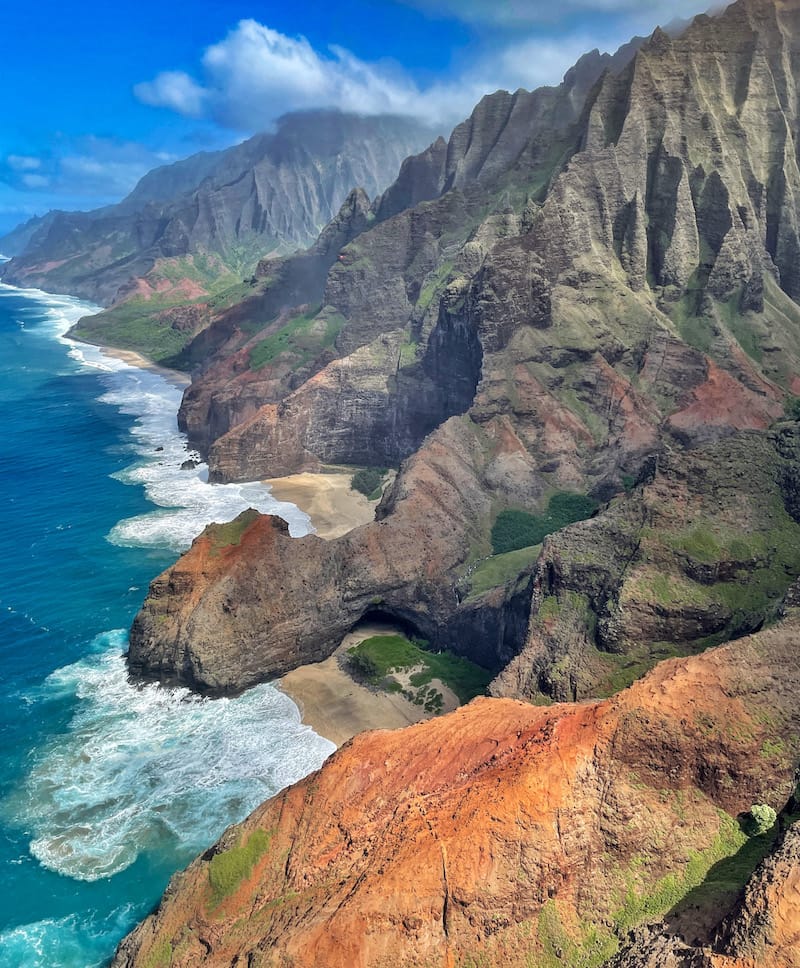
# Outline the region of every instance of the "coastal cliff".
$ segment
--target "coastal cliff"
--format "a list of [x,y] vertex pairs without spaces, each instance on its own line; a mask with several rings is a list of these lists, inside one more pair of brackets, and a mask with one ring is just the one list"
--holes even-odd
[[[762,802],[780,812],[792,797],[800,748],[800,693],[797,615],[773,629],[694,658],[668,661],[612,701],[544,708],[507,700],[478,700],[450,715],[403,731],[362,734],[333,756],[320,771],[263,805],[173,880],[159,908],[120,946],[114,968],[166,965],[339,966],[600,965],[613,955],[633,927],[667,913],[689,915],[692,931],[706,917],[710,936],[775,838],[778,828],[759,837],[744,833],[736,818]],[[796,835],[791,832],[752,883],[740,909],[723,933],[730,956],[707,962],[716,966],[789,965],[778,952],[789,951],[798,917]],[[763,942],[772,946],[767,961],[751,961]],[[622,960],[618,964],[689,964]],[[771,921],[758,917],[768,903]]]
[[371,521],[334,540],[291,539],[281,521],[252,512],[203,532],[179,562],[154,581],[131,632],[128,662],[133,678],[183,684],[211,696],[229,695],[331,655],[352,628],[375,619],[491,669],[490,696],[408,731],[357,735],[312,776],[265,804],[174,879],[160,906],[119,948],[115,968],[204,965],[506,966],[776,968],[792,965],[797,947],[797,817],[800,530],[800,194],[798,94],[792,65],[800,58],[800,4],[795,0],[739,0],[717,17],[700,16],[675,36],[660,30],[609,58],[588,54],[556,89],[491,95],[450,136],[405,162],[396,183],[374,202],[355,189],[311,249],[260,263],[243,297],[211,314],[175,358],[196,372],[179,417],[218,482],[287,474],[335,463],[398,468]]
[[[610,60],[589,56],[556,88],[487,97],[451,138],[406,163],[396,184],[375,204],[355,192],[312,250],[264,265],[248,298],[220,315],[184,353],[202,367],[184,399],[180,420],[220,481],[279,475],[332,463],[401,466],[372,523],[330,544],[246,543],[225,558],[230,567],[206,575],[197,549],[155,582],[131,636],[130,665],[136,676],[168,678],[214,694],[236,691],[298,663],[330,654],[340,634],[372,611],[401,621],[439,648],[455,650],[498,672],[494,694],[530,699],[581,699],[615,692],[666,656],[688,654],[759,628],[770,620],[799,570],[796,393],[800,386],[800,309],[794,301],[800,177],[792,148],[799,131],[792,62],[800,53],[797,2],[740,0],[716,18],[700,16],[676,38],[660,31]],[[512,558],[495,546],[495,526],[509,512],[547,523],[551,503],[577,494],[599,507],[593,520],[545,528]],[[303,613],[310,588],[325,606],[291,635],[280,616]],[[277,534],[263,522],[253,533]]]

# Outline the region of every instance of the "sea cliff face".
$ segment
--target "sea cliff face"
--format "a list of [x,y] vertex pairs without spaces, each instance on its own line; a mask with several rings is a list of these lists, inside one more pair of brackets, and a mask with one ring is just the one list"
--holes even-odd
[[[789,150],[799,127],[790,64],[800,51],[797,3],[741,0],[717,18],[700,17],[675,39],[660,31],[611,63],[585,59],[559,89],[488,97],[452,138],[404,164],[397,183],[374,206],[356,192],[307,254],[262,265],[252,294],[216,319],[185,353],[203,367],[183,401],[181,423],[205,451],[215,480],[277,475],[330,462],[401,466],[374,523],[335,543],[300,549],[302,578],[285,583],[286,552],[230,554],[231,570],[210,580],[197,574],[191,557],[157,582],[133,630],[130,658],[136,674],[166,676],[212,692],[234,691],[287,666],[279,615],[302,611],[307,589],[342,603],[339,622],[310,616],[294,659],[327,655],[341,630],[378,606],[441,646],[478,658],[502,673],[492,689],[497,695],[573,699],[612,693],[668,654],[685,654],[758,628],[769,620],[799,570],[797,436],[791,401],[800,384],[800,310],[793,300],[799,171]],[[553,536],[510,571],[505,561],[493,588],[474,587],[469,577],[492,550],[491,528],[503,509],[543,515],[551,496],[566,492],[587,493],[601,505],[596,518]],[[242,615],[261,618],[248,632],[222,606],[221,588]],[[263,589],[282,588],[274,603]]]
[[[119,968],[148,965],[361,966],[600,964],[612,956],[631,927],[673,909],[715,914],[710,931],[729,908],[759,857],[718,888],[712,900],[689,894],[731,855],[759,846],[743,835],[735,818],[758,802],[782,810],[794,790],[800,720],[796,615],[780,626],[696,658],[668,661],[617,698],[603,702],[540,708],[507,700],[479,700],[447,717],[394,733],[364,733],[331,758],[320,771],[266,804],[174,879],[159,909],[122,944],[114,964]],[[787,965],[778,952],[789,951],[800,908],[793,886],[798,874],[793,832],[751,884],[742,906],[723,932],[728,956],[706,962],[716,966]],[[752,961],[762,942],[771,946],[765,962]],[[672,963],[622,960],[621,965]]]

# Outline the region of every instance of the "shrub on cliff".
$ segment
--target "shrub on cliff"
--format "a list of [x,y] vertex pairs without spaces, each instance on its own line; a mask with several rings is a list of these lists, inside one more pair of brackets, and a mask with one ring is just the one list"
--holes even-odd
[[747,818],[747,832],[752,836],[759,836],[770,830],[774,825],[777,819],[776,811],[770,806],[765,804],[761,804],[752,806]]
[[786,399],[784,406],[784,410],[787,417],[792,420],[800,421],[800,397],[795,396],[791,396]]
[[552,496],[544,513],[539,515],[519,510],[505,510],[498,515],[492,530],[492,543],[494,554],[503,554],[540,544],[546,536],[571,524],[589,517],[597,510],[597,502],[585,495],[570,493],[559,493]]
[[374,500],[381,496],[382,488],[382,480],[387,471],[382,468],[365,468],[356,472],[353,476],[351,483],[351,488],[361,493],[369,499]]
[[372,681],[377,680],[381,674],[381,670],[378,664],[371,655],[352,649],[348,653],[348,663],[352,671],[359,677]]

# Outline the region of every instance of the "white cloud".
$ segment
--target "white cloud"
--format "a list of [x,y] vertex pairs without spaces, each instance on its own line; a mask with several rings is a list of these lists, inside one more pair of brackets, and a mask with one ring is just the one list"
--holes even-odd
[[414,113],[413,106],[420,93],[411,80],[401,74],[394,77],[386,69],[363,62],[342,48],[334,47],[327,56],[319,55],[304,37],[290,38],[253,20],[243,20],[221,42],[209,47],[202,58],[203,86],[181,71],[161,73],[152,81],[137,85],[134,92],[146,103],[169,108],[189,117],[197,117],[203,109],[213,118],[226,126],[243,130],[256,130],[287,111],[318,107],[332,107],[369,114],[388,112]]
[[21,182],[25,187],[33,189],[40,189],[49,186],[50,182],[50,178],[44,175],[27,173],[21,177]]
[[120,198],[130,192],[142,176],[156,166],[176,160],[175,156],[162,151],[155,152],[135,142],[124,142],[91,136],[81,139],[59,158],[57,171],[59,182],[73,193],[115,198]]
[[159,74],[153,81],[141,83],[135,86],[134,93],[144,104],[167,107],[187,117],[200,117],[203,111],[203,104],[205,97],[205,91],[185,73],[177,71],[170,71]]
[[[253,20],[243,20],[222,41],[207,49],[202,59],[202,84],[180,72],[167,72],[135,88],[138,97],[149,104],[165,107],[194,118],[200,112],[228,128],[251,132],[266,128],[276,117],[293,110],[328,107],[365,114],[400,113],[453,124],[467,116],[482,95],[500,89],[528,88],[557,83],[581,54],[603,42],[603,37],[584,35],[553,39],[522,39],[489,56],[473,59],[462,75],[422,87],[395,65],[365,62],[342,47],[332,46],[325,55],[316,51],[304,37],[290,38]],[[612,49],[628,38],[607,38]]]
[[557,23],[576,13],[622,14],[635,17],[635,23],[663,24],[675,18],[689,17],[709,8],[713,0],[633,0],[561,0],[556,4],[549,0],[433,0],[400,0],[402,2],[433,15],[475,24],[509,27],[528,26]]
[[0,165],[0,185],[19,193],[52,198],[54,207],[65,207],[64,199],[69,199],[69,207],[84,206],[94,207],[118,200],[130,192],[142,176],[156,166],[176,160],[175,155],[162,151],[153,151],[138,143],[90,136],[54,142],[47,154],[39,156],[16,154],[8,155]]
[[36,157],[12,154],[7,157],[6,162],[9,167],[13,170],[22,172],[27,171],[35,171],[41,167],[41,160]]

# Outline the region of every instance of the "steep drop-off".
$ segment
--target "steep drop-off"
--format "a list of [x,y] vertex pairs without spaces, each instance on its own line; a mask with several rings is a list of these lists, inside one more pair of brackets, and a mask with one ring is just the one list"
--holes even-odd
[[[198,369],[180,418],[220,481],[282,473],[330,462],[401,465],[372,522],[334,541],[291,540],[280,522],[249,512],[230,525],[208,529],[176,565],[155,581],[132,630],[129,663],[134,676],[183,683],[213,695],[230,693],[330,654],[348,630],[367,617],[388,618],[497,672],[489,698],[409,731],[358,736],[314,775],[263,806],[174,880],[159,909],[121,945],[115,968],[191,965],[556,968],[786,968],[796,962],[800,916],[797,851],[800,601],[800,320],[798,262],[800,1],[740,0],[716,18],[700,16],[677,38],[660,31],[611,60],[589,55],[557,89],[492,95],[453,134],[404,164],[397,182],[375,204],[356,192],[309,253],[260,266],[248,298],[218,315],[184,354]],[[781,813],[780,827],[750,836],[745,815],[764,803]],[[499,547],[497,530],[511,512],[529,547]],[[589,518],[566,526],[551,509],[578,498]]]
[[[678,906],[684,897],[714,876],[727,857],[752,849],[735,818],[758,802],[782,809],[794,791],[800,724],[800,630],[795,616],[781,626],[696,658],[667,662],[617,698],[600,703],[539,708],[506,700],[480,700],[442,719],[398,732],[362,734],[332,757],[321,771],[265,804],[173,881],[160,907],[121,946],[114,966],[136,968],[146,965],[231,965],[344,968],[389,966],[598,966],[611,956],[629,928]],[[768,903],[776,924],[798,916],[798,900],[788,887],[780,904],[763,897],[764,890],[780,893],[776,880],[749,892],[744,909]],[[730,929],[731,951],[744,952],[775,932],[753,917],[750,927]],[[785,844],[772,862],[780,872],[793,862]],[[725,885],[719,902],[732,906],[737,886]],[[749,960],[712,962],[744,968]]]
[[[241,281],[240,273],[268,253],[279,254],[309,245],[333,217],[352,188],[361,187],[373,198],[395,178],[403,159],[435,138],[434,130],[411,119],[390,116],[364,117],[332,111],[292,113],[278,120],[275,133],[261,134],[225,151],[200,154],[147,174],[130,195],[118,205],[87,213],[55,212],[31,226],[32,232],[12,232],[12,261],[3,269],[3,278],[9,283],[76,295],[107,305],[132,295],[137,294],[154,298],[183,275],[202,289],[227,269],[233,282]],[[195,256],[213,257],[199,266]]]
[[[440,647],[455,649],[503,672],[493,691],[517,697],[569,699],[613,693],[664,656],[692,652],[761,627],[800,571],[797,426],[792,395],[800,389],[800,307],[793,301],[800,173],[796,161],[798,118],[793,64],[800,56],[800,5],[794,0],[740,0],[717,18],[700,17],[676,39],[660,31],[611,62],[589,55],[558,89],[492,95],[444,142],[405,164],[397,184],[371,209],[357,192],[308,254],[262,266],[251,297],[220,316],[185,353],[203,368],[184,398],[181,419],[194,441],[206,450],[216,480],[267,477],[327,463],[404,464],[374,523],[335,543],[302,549],[302,573],[285,582],[289,549],[230,556],[230,570],[208,579],[190,556],[157,581],[132,631],[130,662],[136,674],[165,676],[213,692],[237,690],[288,666],[329,653],[337,636],[372,607],[402,618]],[[485,590],[492,526],[503,509],[542,514],[552,496],[565,492],[587,493],[603,505],[597,518],[530,549],[527,561],[494,559],[495,583]],[[308,589],[340,606],[337,621],[309,614],[301,635],[285,636],[281,616],[302,613]],[[418,203],[413,185],[437,197]]]

